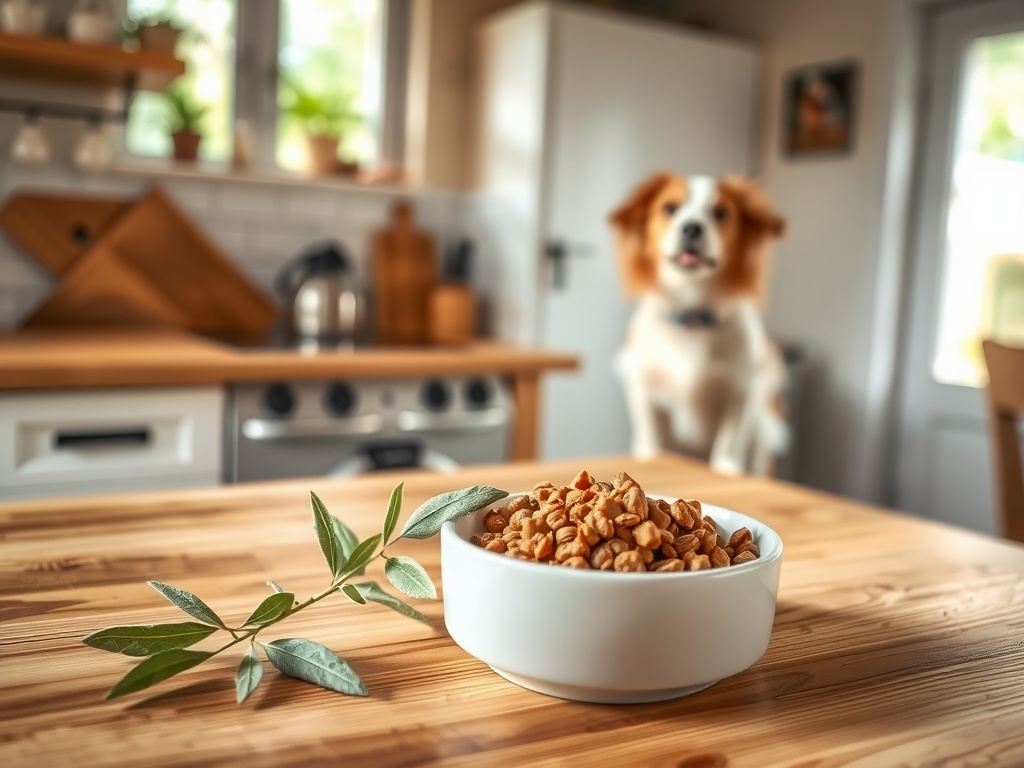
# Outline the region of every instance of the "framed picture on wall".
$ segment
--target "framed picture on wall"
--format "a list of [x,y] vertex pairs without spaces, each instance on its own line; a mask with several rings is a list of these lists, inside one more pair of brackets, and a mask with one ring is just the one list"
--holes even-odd
[[852,150],[858,65],[856,61],[848,61],[807,66],[789,72],[785,77],[783,100],[783,152],[787,157],[798,158],[845,154]]

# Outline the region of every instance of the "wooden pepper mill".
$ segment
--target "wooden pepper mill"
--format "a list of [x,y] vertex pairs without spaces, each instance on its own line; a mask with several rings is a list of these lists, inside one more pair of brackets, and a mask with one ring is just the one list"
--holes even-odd
[[441,283],[432,293],[430,307],[430,338],[434,344],[455,345],[467,344],[473,340],[476,326],[476,302],[468,280],[470,262],[472,254],[472,244],[467,240],[462,240],[448,255],[443,266]]

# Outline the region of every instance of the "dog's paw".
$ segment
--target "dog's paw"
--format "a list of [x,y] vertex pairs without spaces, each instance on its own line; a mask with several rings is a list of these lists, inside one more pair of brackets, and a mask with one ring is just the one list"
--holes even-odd
[[744,469],[740,464],[730,457],[711,457],[710,464],[712,469],[722,474],[732,476],[736,476],[744,474]]
[[631,451],[633,458],[640,460],[652,459],[658,456],[662,451],[658,445],[651,443],[634,443]]

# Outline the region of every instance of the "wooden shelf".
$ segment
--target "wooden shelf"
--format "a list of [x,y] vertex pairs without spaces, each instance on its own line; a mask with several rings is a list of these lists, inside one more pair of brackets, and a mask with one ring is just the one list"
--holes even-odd
[[76,43],[61,38],[0,34],[0,75],[41,79],[56,82],[102,86],[130,86],[137,90],[163,90],[168,84],[185,71],[185,64],[169,53],[145,50],[127,51],[117,46]]

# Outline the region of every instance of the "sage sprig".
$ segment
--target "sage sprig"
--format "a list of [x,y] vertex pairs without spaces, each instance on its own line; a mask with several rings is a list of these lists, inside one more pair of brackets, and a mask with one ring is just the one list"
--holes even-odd
[[[264,641],[257,639],[260,633],[338,591],[357,605],[378,604],[428,625],[428,619],[413,607],[382,589],[377,582],[352,583],[374,559],[383,558],[386,580],[404,595],[421,599],[436,599],[436,589],[425,569],[411,557],[385,554],[385,549],[401,539],[427,539],[438,533],[445,522],[471,513],[508,495],[507,491],[485,486],[476,486],[446,493],[428,500],[415,511],[398,536],[394,535],[401,509],[404,484],[399,484],[392,492],[381,531],[361,541],[339,518],[330,514],[315,492],[310,494],[316,537],[332,577],[329,587],[301,602],[273,581],[266,582],[273,592],[259,604],[239,626],[231,626],[195,594],[154,580],[147,583],[196,621],[165,624],[109,627],[91,634],[82,640],[91,647],[135,657],[146,657],[109,690],[107,700],[140,691],[189,669],[239,644],[249,644],[235,675],[236,698],[240,704],[252,694],[263,677],[263,665],[256,648],[261,648],[272,665],[282,673],[346,695],[369,695],[363,681],[347,662],[323,645],[297,637]],[[231,637],[212,652],[187,649],[218,632]]]

